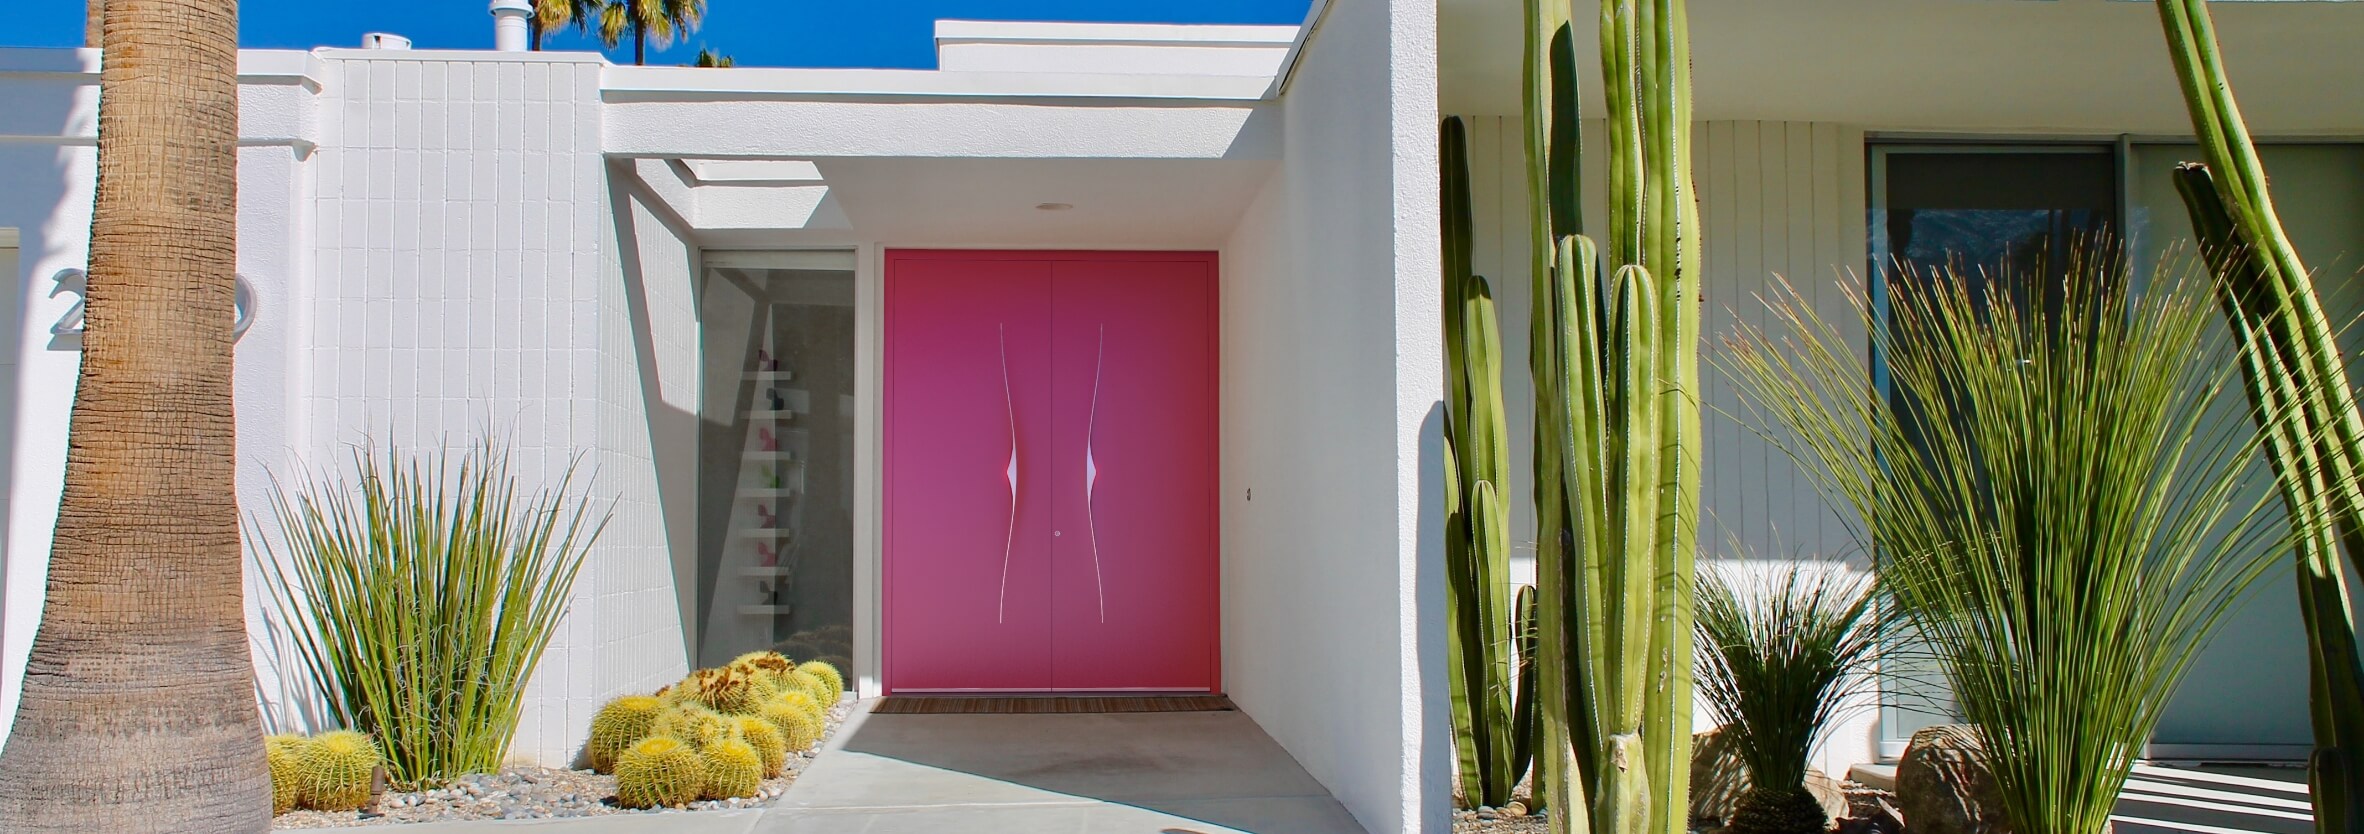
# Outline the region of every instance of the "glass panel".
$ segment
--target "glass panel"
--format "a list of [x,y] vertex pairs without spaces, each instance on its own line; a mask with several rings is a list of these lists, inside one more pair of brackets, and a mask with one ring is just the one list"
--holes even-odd
[[843,253],[712,253],[700,286],[704,387],[701,401],[698,588],[698,664],[719,665],[744,652],[772,648],[798,661],[824,659],[852,676],[852,609],[855,389],[855,288],[850,256]]
[[[1886,305],[1891,287],[1951,278],[1968,282],[1974,299],[2004,293],[2023,304],[2037,301],[2057,310],[2070,253],[2099,239],[2114,226],[2117,212],[2115,157],[2109,148],[1952,149],[1897,146],[1874,149],[1875,180],[1884,192],[1873,195],[1877,213],[1871,218],[1875,282],[1871,288],[1876,326],[1887,327]],[[1916,660],[1891,660],[1882,706],[1883,735],[1888,742],[1901,742],[1922,727],[1951,721],[1951,701],[1933,664]],[[1871,377],[1908,433],[1915,433],[1920,398],[1892,386],[1883,354],[1876,342],[1871,353]]]
[[[2289,746],[2282,754],[2303,756],[2312,739],[2308,715],[2306,641],[2289,564],[2272,568],[2243,605],[2228,614],[2214,640],[2200,654],[2161,718],[2153,743],[2169,745],[2220,744]],[[2335,327],[2347,326],[2339,341],[2351,364],[2364,342],[2364,330],[2349,325],[2364,309],[2364,281],[2358,280],[2358,267],[2364,260],[2364,145],[2270,145],[2259,148],[2284,228],[2314,274],[2316,289]],[[2169,175],[2177,163],[2201,156],[2195,145],[2147,144],[2134,147],[2129,215],[2136,273],[2146,279],[2164,262],[2172,269],[2190,269],[2193,246],[2187,213]],[[2247,425],[2246,399],[2236,394],[2219,402],[2217,419]],[[2261,462],[2255,471],[2257,490],[2270,489],[2270,471]]]

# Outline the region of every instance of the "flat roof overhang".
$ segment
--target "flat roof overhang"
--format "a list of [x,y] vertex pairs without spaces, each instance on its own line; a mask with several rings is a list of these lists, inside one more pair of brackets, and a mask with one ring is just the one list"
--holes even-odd
[[[2153,4],[2123,0],[1689,0],[1697,120],[1818,121],[1858,125],[1872,131],[2183,136],[2191,131]],[[2364,85],[2350,83],[2364,73],[2364,2],[2276,1],[2210,3],[2234,88],[2252,129],[2271,136],[2364,136]],[[1441,0],[1439,61],[1442,110],[1463,115],[1518,114],[1522,41],[1520,4],[1480,0]],[[1597,18],[1583,12],[1575,15],[1587,113],[1599,117]]]

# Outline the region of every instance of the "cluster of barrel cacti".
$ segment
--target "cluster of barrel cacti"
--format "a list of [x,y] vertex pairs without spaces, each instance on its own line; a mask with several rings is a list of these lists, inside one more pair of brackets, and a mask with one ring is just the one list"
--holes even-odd
[[328,811],[346,811],[364,808],[372,799],[375,775],[384,761],[381,752],[369,734],[340,729],[310,737],[293,734],[272,735],[266,739],[266,753],[272,789],[273,814],[282,814],[299,807]]
[[679,682],[650,695],[627,695],[612,700],[594,715],[585,754],[592,769],[617,776],[617,802],[628,807],[676,806],[695,800],[754,796],[763,780],[782,774],[790,755],[810,749],[824,732],[826,711],[843,695],[843,675],[833,666],[816,660],[799,665],[776,653],[767,651],[744,654],[725,666],[696,670]]

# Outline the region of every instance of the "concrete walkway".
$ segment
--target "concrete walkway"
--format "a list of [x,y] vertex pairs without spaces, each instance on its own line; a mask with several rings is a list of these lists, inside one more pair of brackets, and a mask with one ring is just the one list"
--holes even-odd
[[1243,712],[1062,715],[870,715],[865,712],[849,721],[783,797],[756,821],[751,834],[902,834],[906,832],[1154,834],[1230,834],[1240,832],[1303,834],[1363,834],[1353,817]]

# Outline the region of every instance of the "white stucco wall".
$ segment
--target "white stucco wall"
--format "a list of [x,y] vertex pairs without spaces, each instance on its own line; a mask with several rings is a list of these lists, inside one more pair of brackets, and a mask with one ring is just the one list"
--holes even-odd
[[1311,42],[1283,103],[1284,161],[1223,247],[1223,623],[1226,684],[1234,699],[1373,832],[1442,831],[1449,827],[1449,731],[1444,706],[1441,559],[1436,465],[1441,373],[1434,123],[1433,6],[1415,2],[1336,4]]

